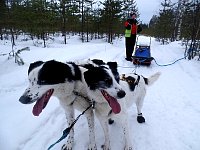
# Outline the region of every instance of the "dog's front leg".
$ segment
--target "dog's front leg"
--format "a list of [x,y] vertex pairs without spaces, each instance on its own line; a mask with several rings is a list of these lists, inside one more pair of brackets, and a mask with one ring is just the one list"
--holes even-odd
[[[74,110],[73,105],[68,105],[70,106],[65,106],[65,112],[68,125],[68,127],[73,123],[74,119]],[[67,143],[62,146],[62,150],[72,150],[73,145],[74,141],[74,128],[71,128],[70,132],[68,136]]]
[[89,109],[91,110],[87,110],[89,111],[85,114],[88,122],[89,136],[89,145],[88,150],[97,150],[95,139],[94,123],[94,114],[92,109]]
[[104,145],[102,145],[102,149],[105,150],[110,150],[111,149],[110,144],[109,132],[108,121],[108,117],[104,116],[103,116],[96,110],[95,112],[96,116],[98,119],[99,120],[104,132],[105,140]]
[[124,129],[125,143],[125,150],[133,150],[132,146],[132,142],[131,142],[129,134],[129,130],[127,129],[129,129],[128,122],[125,123],[127,123],[124,128],[123,131]]
[[138,115],[137,118],[138,123],[144,123],[145,121],[144,115],[143,117],[141,110],[142,110],[142,109],[144,97],[141,97],[136,103]]
[[130,139],[129,130],[129,124],[127,118],[128,114],[123,114],[125,115],[121,116],[121,120],[120,123],[123,129],[123,132],[125,140],[125,146],[124,150],[133,150],[132,145],[132,143]]

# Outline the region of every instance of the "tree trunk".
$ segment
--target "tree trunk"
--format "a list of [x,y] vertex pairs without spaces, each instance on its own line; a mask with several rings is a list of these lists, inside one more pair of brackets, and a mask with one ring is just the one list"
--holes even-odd
[[84,0],[82,0],[81,11],[82,18],[81,22],[82,20],[81,25],[81,38],[83,43],[84,41]]
[[12,47],[16,46],[15,45],[15,42],[14,33],[11,27],[10,31],[11,33],[11,37]]
[[44,42],[44,49],[46,46],[46,42],[45,37],[45,33],[43,32],[42,34],[42,38]]

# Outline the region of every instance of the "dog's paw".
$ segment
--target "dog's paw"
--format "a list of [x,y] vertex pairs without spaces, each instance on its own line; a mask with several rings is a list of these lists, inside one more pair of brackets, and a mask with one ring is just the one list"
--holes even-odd
[[97,150],[97,148],[96,144],[89,144],[88,150]]
[[138,117],[137,115],[137,119],[138,123],[144,123],[145,122],[145,118],[144,117],[139,115]]
[[114,120],[110,118],[109,117],[108,122],[110,125],[114,123]]
[[61,150],[72,150],[73,145],[74,141],[74,136],[69,136],[67,140],[67,143],[62,146]]
[[110,146],[103,145],[100,147],[104,150],[111,150]]
[[61,149],[62,150],[72,150],[72,145],[66,144],[64,144]]

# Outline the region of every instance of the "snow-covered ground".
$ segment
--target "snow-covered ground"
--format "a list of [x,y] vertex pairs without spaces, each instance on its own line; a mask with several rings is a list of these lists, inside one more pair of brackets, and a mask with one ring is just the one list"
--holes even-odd
[[[57,37],[54,42],[49,43],[47,48],[37,47],[33,45],[33,41],[21,41],[19,38],[16,43],[15,50],[29,46],[31,51],[25,51],[20,54],[26,65],[20,66],[14,63],[14,59],[7,60],[8,55],[0,56],[0,146],[0,150],[45,150],[52,144],[59,139],[67,125],[63,109],[59,105],[58,99],[53,96],[42,114],[38,117],[32,116],[32,108],[34,104],[26,105],[21,104],[18,100],[28,85],[27,71],[30,63],[39,60],[45,61],[52,59],[65,62],[93,58],[103,59],[105,61],[117,61],[119,66],[119,73],[125,73],[136,72],[147,77],[158,71],[162,73],[159,79],[155,84],[148,88],[143,108],[143,114],[146,119],[146,123],[142,124],[138,124],[136,120],[136,107],[133,106],[128,110],[129,114],[130,134],[134,150],[200,150],[200,144],[200,62],[193,60],[189,61],[184,59],[172,65],[165,67],[158,66],[153,60],[150,67],[141,66],[137,68],[130,62],[125,61],[125,49],[124,38],[115,40],[112,45],[104,42],[101,40],[97,40],[87,43],[82,43],[77,36],[71,36],[68,40],[67,46],[61,43],[62,39]],[[167,45],[161,45],[152,38],[151,47],[151,54],[159,64],[168,64],[182,57],[184,53],[184,49],[179,42],[174,42]],[[82,150],[87,149],[88,141],[88,129],[86,119],[83,115],[75,125],[75,141],[74,150]],[[120,126],[117,122],[110,127],[111,146],[113,150],[121,150],[124,143],[121,134]],[[104,141],[103,131],[98,121],[99,120],[95,120],[96,139],[97,146],[99,150]],[[11,45],[9,41],[0,41],[0,54],[11,52]],[[66,140],[64,140],[51,149],[53,150],[59,150]],[[140,37],[140,42],[149,43],[149,37]],[[76,116],[81,113],[76,110]]]

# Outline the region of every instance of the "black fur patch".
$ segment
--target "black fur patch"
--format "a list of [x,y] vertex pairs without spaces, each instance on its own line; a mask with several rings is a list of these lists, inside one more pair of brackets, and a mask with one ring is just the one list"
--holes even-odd
[[90,60],[97,65],[105,65],[105,61],[104,63],[103,60],[97,59],[92,59],[94,60]]
[[81,72],[79,68],[75,63],[72,62],[68,64],[71,64],[73,66],[74,70],[75,73],[73,81],[74,80],[81,80]]
[[90,88],[92,90],[98,89],[101,88],[103,89],[111,87],[113,85],[113,81],[111,77],[110,78],[109,74],[103,69],[107,67],[101,66],[99,67],[93,67],[89,69],[89,70],[84,73],[84,77],[87,84]]
[[130,90],[133,91],[135,90],[135,86],[137,86],[139,82],[140,78],[140,76],[138,76],[137,80],[133,77],[129,76],[127,78],[126,76],[126,81],[129,85]]
[[30,72],[35,68],[43,64],[45,62],[41,61],[37,61],[35,62],[30,64],[28,71],[28,76]]
[[110,68],[117,69],[117,62],[107,62],[107,64]]
[[110,125],[114,123],[114,120],[110,118],[109,117],[108,122]]
[[83,64],[85,65],[80,65],[83,67],[87,69],[91,69],[95,67],[94,66],[93,64]]
[[120,79],[120,78],[117,68],[118,64],[117,66],[117,62],[107,62],[107,64],[111,70],[117,82],[118,84]]
[[[66,82],[67,79],[70,82],[76,80],[81,80],[81,73],[79,68],[73,63],[69,63],[73,66],[74,70],[72,71],[70,67],[67,64],[53,60],[52,60],[44,63],[43,67],[41,69],[38,74],[38,84],[42,85],[49,84],[57,84]],[[72,72],[75,72],[75,74],[74,76]]]
[[138,123],[144,123],[145,122],[145,118],[142,116],[137,116],[137,119]]
[[148,85],[148,78],[143,77],[144,80],[146,85]]
[[[117,82],[119,83],[120,78],[117,68],[118,64],[117,66],[117,62],[107,62],[108,67],[111,69],[112,73],[114,76]],[[95,59],[91,60],[91,61],[102,68],[108,68],[102,65],[106,65],[106,63],[102,60],[98,59]],[[93,66],[95,65],[89,64],[85,64],[81,66],[83,67],[90,70],[97,68],[98,67]]]

